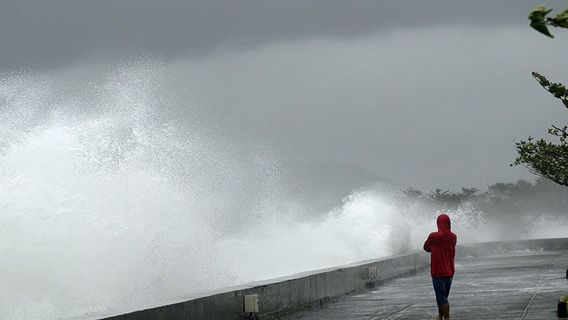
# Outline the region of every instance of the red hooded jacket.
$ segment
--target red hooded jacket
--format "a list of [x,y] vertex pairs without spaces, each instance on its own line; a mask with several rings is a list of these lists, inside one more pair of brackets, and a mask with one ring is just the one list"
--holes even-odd
[[431,253],[431,275],[434,277],[453,277],[455,270],[454,263],[455,253],[455,249],[457,241],[457,236],[451,230],[451,224],[449,216],[445,214],[440,214],[437,218],[438,231],[430,234],[425,242],[423,247],[425,251]]

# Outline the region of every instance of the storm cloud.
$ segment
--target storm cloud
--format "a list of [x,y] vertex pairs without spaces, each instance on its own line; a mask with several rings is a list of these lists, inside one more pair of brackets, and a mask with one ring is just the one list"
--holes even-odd
[[527,0],[479,1],[458,1],[440,0],[418,1],[374,1],[370,0],[352,1],[331,0],[255,1],[250,0],[232,1],[209,0],[205,1],[191,1],[111,0],[89,1],[38,0],[32,1],[6,0],[0,2],[0,36],[2,47],[0,54],[0,71],[27,68],[51,69],[79,62],[84,59],[115,60],[138,54],[150,54],[170,58],[188,55],[205,56],[216,51],[250,49],[260,45],[314,38],[348,38],[377,33],[387,33],[397,29],[419,28],[446,25],[450,28],[457,26],[490,26],[526,24],[527,11],[536,3]]

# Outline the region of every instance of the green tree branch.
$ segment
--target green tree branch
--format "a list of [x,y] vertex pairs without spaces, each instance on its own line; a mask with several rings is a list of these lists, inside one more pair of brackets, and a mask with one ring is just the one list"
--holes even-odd
[[[568,134],[568,126],[558,127],[554,125],[548,129],[548,133],[558,139],[558,143],[549,142],[543,139],[535,140],[531,137],[526,140],[515,142],[518,156],[512,165],[524,165],[534,174],[547,178],[556,183],[564,186],[568,186],[568,146],[567,142]],[[539,32],[551,38],[555,37],[548,31],[548,26],[564,28],[568,28],[568,8],[554,17],[546,17],[553,9],[548,9],[543,6],[537,6],[529,13],[530,26]],[[556,98],[560,100],[567,109],[568,107],[568,91],[563,84],[550,82],[546,77],[536,72],[532,72],[532,76],[536,79],[541,86]]]

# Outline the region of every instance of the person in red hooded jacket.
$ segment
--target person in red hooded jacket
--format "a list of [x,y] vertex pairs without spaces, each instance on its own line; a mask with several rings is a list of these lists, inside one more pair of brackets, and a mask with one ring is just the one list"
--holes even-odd
[[437,319],[450,320],[450,306],[448,300],[451,285],[455,270],[454,262],[457,237],[451,230],[451,222],[449,216],[442,212],[437,218],[437,223],[438,231],[430,233],[423,247],[425,251],[431,254],[430,264],[432,280],[437,302],[439,315]]

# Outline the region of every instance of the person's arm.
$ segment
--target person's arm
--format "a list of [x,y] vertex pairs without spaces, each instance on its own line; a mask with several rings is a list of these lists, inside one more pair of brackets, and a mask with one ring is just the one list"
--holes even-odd
[[431,233],[426,240],[423,246],[423,249],[427,252],[431,252]]

